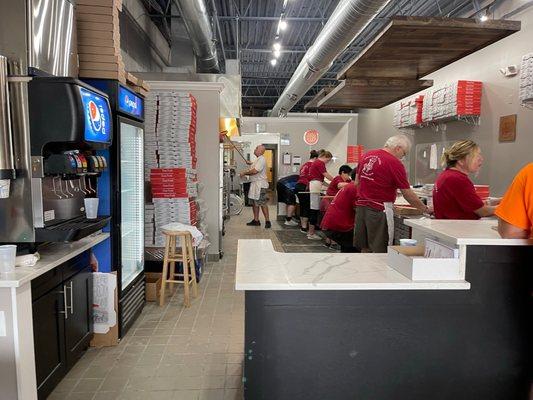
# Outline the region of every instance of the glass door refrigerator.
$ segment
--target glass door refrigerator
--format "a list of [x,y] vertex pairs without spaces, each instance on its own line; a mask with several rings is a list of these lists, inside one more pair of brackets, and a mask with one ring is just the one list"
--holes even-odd
[[[112,219],[109,227],[111,235],[108,247],[109,261],[112,270],[117,272],[119,307],[119,334],[122,338],[141,312],[145,302],[144,245],[144,98],[115,80],[88,80],[87,82],[109,95],[114,123],[113,143],[109,149],[109,175],[103,179],[101,188],[103,206],[107,205]],[[105,259],[105,248],[96,255],[99,260]]]

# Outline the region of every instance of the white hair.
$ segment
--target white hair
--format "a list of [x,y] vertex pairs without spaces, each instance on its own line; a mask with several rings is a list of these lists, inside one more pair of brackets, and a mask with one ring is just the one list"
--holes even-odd
[[399,134],[388,138],[384,146],[386,148],[392,149],[399,146],[403,148],[408,152],[411,148],[412,144],[411,141],[408,136],[403,134]]

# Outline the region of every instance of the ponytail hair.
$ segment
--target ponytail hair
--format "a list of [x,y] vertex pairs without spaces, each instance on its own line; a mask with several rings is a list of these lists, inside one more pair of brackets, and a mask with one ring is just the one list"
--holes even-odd
[[331,152],[326,150],[320,150],[319,154],[319,158],[322,157],[331,159],[333,157]]
[[479,150],[479,146],[471,140],[463,140],[454,143],[449,149],[446,149],[441,158],[442,166],[446,168],[450,168],[455,167],[458,161],[466,158],[472,155]]

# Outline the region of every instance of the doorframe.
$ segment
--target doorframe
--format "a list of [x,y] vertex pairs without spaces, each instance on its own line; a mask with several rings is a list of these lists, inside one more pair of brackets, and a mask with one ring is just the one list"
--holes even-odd
[[278,177],[278,144],[269,143],[267,144],[263,144],[265,148],[265,150],[271,150],[272,152],[272,178],[271,187],[269,187],[270,190],[275,191],[276,189],[276,184]]

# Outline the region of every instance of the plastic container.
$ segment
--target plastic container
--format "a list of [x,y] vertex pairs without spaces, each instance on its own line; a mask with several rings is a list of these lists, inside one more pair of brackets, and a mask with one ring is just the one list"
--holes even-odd
[[8,179],[2,180],[4,179],[0,180],[0,198],[9,198],[10,190],[10,185],[11,181]]
[[85,206],[85,210],[87,219],[95,219],[97,218],[98,208],[99,199],[97,198],[85,198],[84,200]]
[[16,249],[17,249],[16,245],[2,245],[0,248],[0,273],[9,273],[15,271]]

